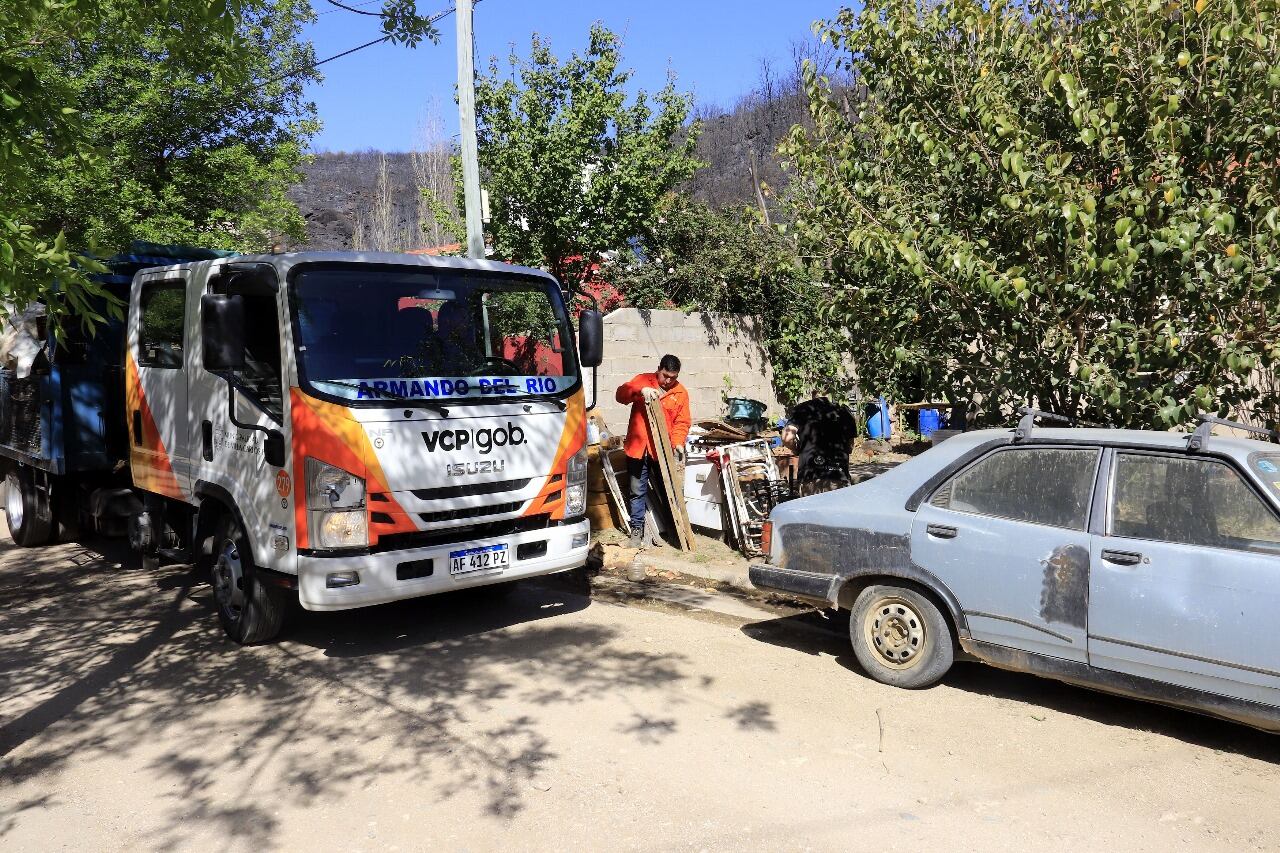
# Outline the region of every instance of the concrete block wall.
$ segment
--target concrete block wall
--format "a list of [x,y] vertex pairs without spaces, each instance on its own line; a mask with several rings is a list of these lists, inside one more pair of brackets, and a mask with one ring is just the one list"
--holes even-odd
[[[682,359],[681,383],[689,390],[693,420],[724,416],[724,397],[747,397],[767,403],[770,415],[781,415],[782,408],[773,389],[772,370],[756,323],[750,317],[625,308],[609,313],[604,320],[604,361],[597,372],[599,387],[596,415],[602,417],[612,432],[620,433],[626,429],[629,408],[614,402],[616,388],[639,373],[655,371],[662,354],[671,353]],[[591,396],[591,376],[587,374],[587,395]]]

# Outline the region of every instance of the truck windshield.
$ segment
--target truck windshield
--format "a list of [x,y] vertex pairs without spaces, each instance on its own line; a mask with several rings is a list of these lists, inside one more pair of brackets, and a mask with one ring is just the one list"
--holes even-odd
[[562,395],[577,384],[578,376],[567,315],[558,289],[552,282],[531,278],[435,269],[405,270],[344,265],[300,271],[293,279],[291,293],[296,320],[299,375],[301,383],[324,396],[395,406],[406,400],[488,400]]

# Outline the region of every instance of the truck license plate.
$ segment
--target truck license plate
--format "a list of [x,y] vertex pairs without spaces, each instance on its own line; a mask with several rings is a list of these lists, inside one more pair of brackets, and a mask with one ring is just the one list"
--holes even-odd
[[505,543],[450,552],[450,560],[449,569],[451,575],[455,575],[486,571],[500,571],[509,565],[509,547]]

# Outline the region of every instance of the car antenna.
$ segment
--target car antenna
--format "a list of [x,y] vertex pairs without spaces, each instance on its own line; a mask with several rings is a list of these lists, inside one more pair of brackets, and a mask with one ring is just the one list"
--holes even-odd
[[1221,425],[1265,436],[1272,441],[1280,441],[1280,431],[1265,427],[1261,427],[1205,414],[1201,414],[1198,419],[1200,423],[1187,440],[1187,452],[1205,452],[1214,425]]
[[1015,431],[1014,441],[1021,441],[1030,437],[1033,429],[1035,420],[1039,419],[1071,425],[1075,422],[1067,416],[1046,412],[1030,407],[1023,407],[1018,410],[1022,416]]

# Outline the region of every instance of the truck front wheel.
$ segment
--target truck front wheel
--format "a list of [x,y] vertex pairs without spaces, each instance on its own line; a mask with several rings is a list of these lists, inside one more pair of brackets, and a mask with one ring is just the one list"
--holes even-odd
[[280,632],[289,600],[289,592],[261,582],[254,564],[251,550],[243,532],[232,518],[226,518],[215,538],[212,571],[212,582],[219,619],[228,636],[240,645],[252,645],[270,641]]
[[18,466],[7,474],[5,481],[5,509],[9,531],[14,542],[21,547],[31,547],[46,544],[50,540],[53,528],[53,520],[48,498],[37,489],[32,471],[24,466]]

